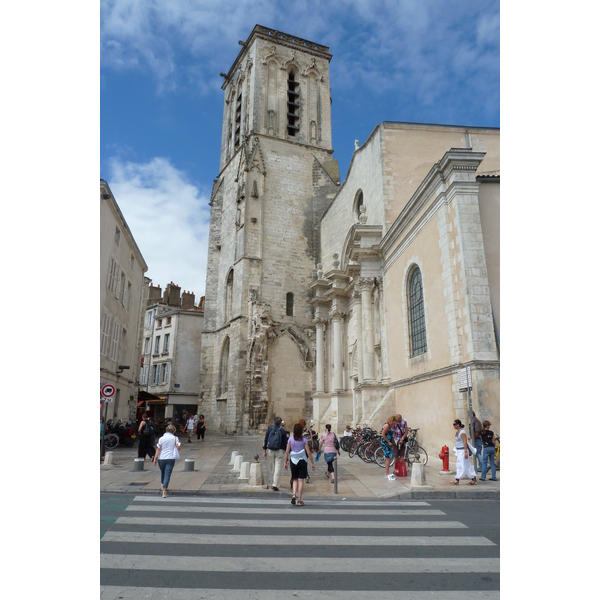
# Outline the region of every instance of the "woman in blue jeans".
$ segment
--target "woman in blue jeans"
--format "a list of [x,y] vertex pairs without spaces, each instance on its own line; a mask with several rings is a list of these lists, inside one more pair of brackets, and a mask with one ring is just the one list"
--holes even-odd
[[175,461],[179,456],[178,450],[182,447],[179,439],[175,436],[176,430],[174,424],[169,424],[166,428],[166,433],[159,439],[153,461],[156,466],[157,462],[161,472],[161,481],[162,497],[167,498],[167,490],[169,483],[171,474],[174,467]]
[[482,475],[480,479],[481,481],[485,481],[487,472],[487,464],[489,459],[492,472],[492,482],[497,480],[496,476],[495,453],[496,450],[495,445],[495,437],[494,432],[490,430],[491,423],[485,419],[482,424],[483,429],[481,435],[483,442]]

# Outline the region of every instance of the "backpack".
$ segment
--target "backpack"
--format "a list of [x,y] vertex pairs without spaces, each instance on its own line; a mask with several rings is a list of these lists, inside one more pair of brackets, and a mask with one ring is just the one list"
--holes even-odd
[[338,439],[335,433],[334,434],[334,446],[336,450],[339,450],[340,446]]
[[148,420],[147,420],[142,433],[147,436],[154,434],[154,427],[153,423],[150,419]]
[[278,450],[282,449],[282,439],[283,437],[282,432],[282,428],[274,426],[270,431],[267,440],[267,448],[273,450]]

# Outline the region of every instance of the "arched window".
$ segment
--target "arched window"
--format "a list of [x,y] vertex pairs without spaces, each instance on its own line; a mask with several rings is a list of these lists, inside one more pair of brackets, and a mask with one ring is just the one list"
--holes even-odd
[[294,312],[294,294],[290,292],[291,293],[287,293],[286,298],[286,315],[289,316],[293,316]]
[[363,193],[361,189],[359,189],[356,194],[355,196],[354,205],[354,215],[356,220],[359,221],[361,212],[360,211],[361,207],[364,203],[364,198]]
[[223,344],[221,356],[217,388],[217,397],[221,396],[227,392],[228,386],[228,364],[230,344],[230,339],[227,335]]
[[411,356],[417,356],[427,351],[426,328],[425,320],[423,291],[421,271],[416,266],[411,273],[409,279],[409,304],[410,326],[411,352]]
[[225,320],[226,322],[230,320],[232,316],[232,305],[233,287],[233,283],[234,273],[232,268],[228,274],[226,284],[225,307]]

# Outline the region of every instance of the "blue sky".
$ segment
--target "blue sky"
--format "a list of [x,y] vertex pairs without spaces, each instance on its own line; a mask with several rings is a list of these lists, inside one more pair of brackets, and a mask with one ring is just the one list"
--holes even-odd
[[500,123],[499,1],[483,2],[472,0],[389,1],[381,0],[251,0],[102,0],[100,15],[100,176],[109,183],[149,266],[147,275],[163,287],[171,280],[200,297],[204,294],[210,193],[214,178],[218,175],[223,103],[221,71],[227,72],[240,50],[238,40],[246,40],[256,23],[329,46],[333,56],[330,66],[334,158],[339,161],[341,177],[344,181],[357,138],[362,145],[378,123],[384,120],[498,127]]

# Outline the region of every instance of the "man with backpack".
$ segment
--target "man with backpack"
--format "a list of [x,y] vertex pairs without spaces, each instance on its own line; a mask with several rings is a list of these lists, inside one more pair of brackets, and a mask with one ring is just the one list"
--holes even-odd
[[263,445],[264,455],[269,461],[269,468],[272,484],[271,489],[274,491],[279,491],[279,487],[287,442],[287,436],[282,427],[282,419],[279,417],[275,417],[273,426],[269,427],[265,435]]
[[147,413],[144,413],[138,430],[139,437],[138,454],[138,458],[145,458],[147,453],[151,460],[153,459],[155,453],[154,444],[154,423]]

